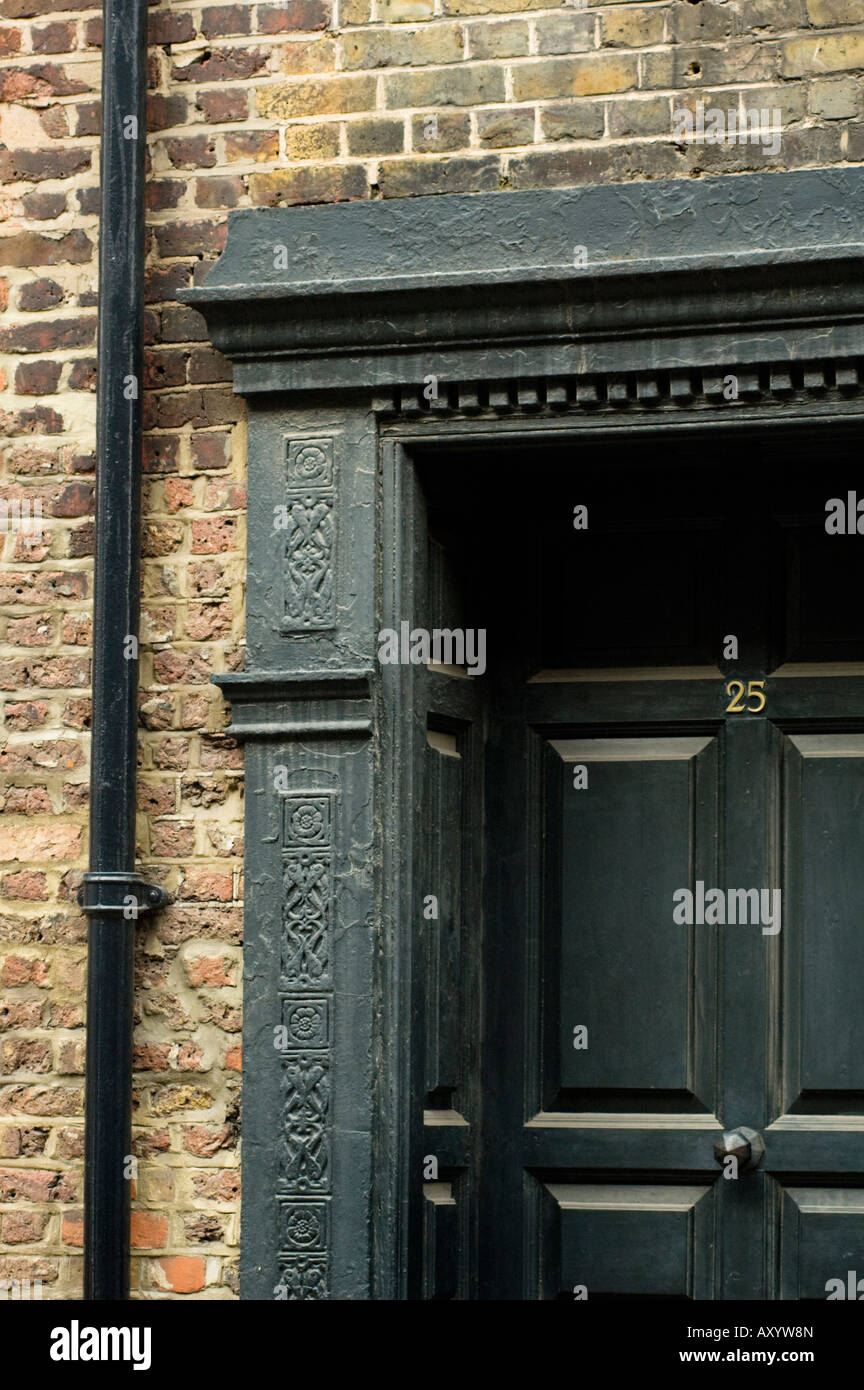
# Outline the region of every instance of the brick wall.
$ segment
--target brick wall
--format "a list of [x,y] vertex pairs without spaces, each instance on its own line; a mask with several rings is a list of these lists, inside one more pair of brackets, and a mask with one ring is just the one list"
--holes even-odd
[[[170,911],[139,927],[133,1242],[135,1288],[145,1297],[232,1297],[238,1239],[242,784],[242,754],[224,735],[224,706],[208,675],[243,666],[244,413],[223,360],[207,345],[201,317],[174,301],[174,290],[199,278],[223,245],[228,208],[679,176],[861,162],[864,0],[674,0],[570,6],[529,0],[289,0],[284,4],[151,6],[148,204],[139,843],[142,865],[177,898]],[[86,862],[89,654],[92,583],[100,16],[72,0],[0,0],[0,160],[4,221],[0,235],[0,501],[42,503],[41,537],[6,528],[0,565],[0,696],[3,706],[4,815],[0,824],[0,1279],[40,1278],[47,1298],[76,1296],[80,1283],[85,926],[73,898]],[[674,113],[701,100],[710,108],[778,108],[783,126],[779,151],[756,143],[688,144],[674,134]]]

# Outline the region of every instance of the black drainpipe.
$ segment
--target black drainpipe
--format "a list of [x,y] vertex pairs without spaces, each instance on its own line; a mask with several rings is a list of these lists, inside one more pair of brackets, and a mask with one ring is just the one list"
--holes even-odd
[[101,204],[99,240],[97,448],[90,809],[90,861],[78,901],[89,918],[88,959],[84,1203],[84,1298],[92,1300],[123,1300],[129,1295],[129,1219],[130,1185],[134,931],[137,915],[163,905],[167,896],[135,873],[136,758],[137,746],[140,491],[147,5],[146,0],[103,0]]

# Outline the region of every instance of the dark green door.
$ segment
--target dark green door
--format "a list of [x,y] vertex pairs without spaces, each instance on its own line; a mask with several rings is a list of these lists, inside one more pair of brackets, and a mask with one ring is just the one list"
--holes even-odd
[[[663,471],[615,458],[551,461],[527,509],[496,526],[473,599],[491,614],[485,713],[485,850],[480,1068],[477,1293],[488,1298],[822,1299],[864,1273],[864,646],[859,613],[864,537],[826,532],[826,501],[847,495],[855,471],[841,454],[815,471],[809,441],[776,453],[741,442],[693,460],[682,445],[663,450]],[[529,562],[514,571],[507,558],[527,537]],[[572,526],[579,505],[587,506],[587,528]]]

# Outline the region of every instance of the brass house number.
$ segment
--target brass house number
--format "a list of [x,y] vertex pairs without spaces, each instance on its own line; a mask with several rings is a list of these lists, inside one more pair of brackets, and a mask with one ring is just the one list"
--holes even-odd
[[[766,702],[764,691],[765,680],[751,680],[747,682],[746,687],[744,682],[736,679],[730,681],[725,688],[726,694],[731,697],[726,709],[726,713],[759,713],[765,708]],[[746,694],[748,704],[741,703]]]

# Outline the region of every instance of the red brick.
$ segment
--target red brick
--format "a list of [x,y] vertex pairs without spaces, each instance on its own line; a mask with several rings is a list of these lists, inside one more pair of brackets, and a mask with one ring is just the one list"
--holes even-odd
[[[69,321],[53,320],[55,321],[17,324],[0,332],[0,351],[34,353],[64,348],[76,348],[90,345],[95,339],[95,319],[82,317]],[[0,247],[7,241],[18,241],[17,237],[0,239]],[[46,263],[36,258],[31,264]]]
[[158,522],[148,521],[142,530],[142,554],[147,557],[157,557],[166,555],[178,550],[183,541],[184,529],[180,522]]
[[239,1171],[230,1169],[193,1174],[192,1181],[194,1194],[197,1199],[231,1202],[236,1202],[240,1194],[241,1181]]
[[49,983],[49,962],[43,959],[10,955],[6,955],[0,973],[0,982],[5,987],[17,987],[32,983],[38,986],[47,987]]
[[48,54],[69,53],[75,49],[75,23],[58,21],[45,25],[31,27],[31,39],[34,54]]
[[190,985],[197,987],[203,986],[212,987],[232,986],[235,982],[236,968],[234,962],[223,956],[210,957],[198,956],[187,960],[184,965]]
[[75,361],[72,365],[67,384],[68,389],[95,392],[97,383],[97,360],[88,358]]
[[160,684],[186,684],[197,685],[209,680],[211,669],[207,659],[207,655],[204,651],[186,652],[171,650],[157,653],[154,659],[154,678]]
[[36,280],[30,281],[21,286],[18,292],[18,308],[25,312],[42,311],[55,307],[63,301],[65,292],[61,286],[51,279],[41,278]]
[[74,1200],[74,1184],[70,1176],[57,1171],[28,1169],[0,1169],[0,1202],[7,1203],[27,1201],[34,1202],[61,1201],[65,1202]]
[[149,349],[144,351],[144,385],[149,389],[156,389],[185,383],[188,354],[180,350],[164,349]]
[[[195,181],[195,202],[198,207],[219,210],[236,207],[246,192],[243,177],[223,177],[200,178]],[[201,223],[191,225],[200,227]],[[181,252],[174,254],[185,254]]]
[[188,612],[186,634],[188,638],[198,641],[205,641],[222,638],[230,635],[232,622],[232,611],[228,604],[190,604]]
[[93,555],[95,551],[95,528],[92,522],[87,525],[71,530],[69,534],[67,550],[67,557],[72,558]]
[[170,1044],[135,1045],[133,1063],[135,1071],[152,1072],[168,1071],[169,1065],[171,1048]]
[[89,728],[93,713],[92,702],[87,695],[75,695],[74,698],[68,700],[63,707],[63,722],[67,728]]
[[44,724],[48,713],[48,704],[44,701],[11,703],[5,706],[5,722],[8,728],[21,733]]
[[221,1149],[233,1147],[235,1136],[231,1126],[227,1124],[220,1127],[204,1125],[192,1125],[184,1127],[183,1147],[185,1151],[199,1157],[212,1157]]
[[62,1221],[61,1232],[63,1244],[75,1247],[84,1247],[84,1229],[83,1212],[79,1213],[70,1212],[64,1214]]
[[[59,104],[55,104],[39,112],[38,119],[44,133],[51,141],[65,140],[71,133],[71,110],[65,106]],[[59,170],[61,165],[51,164],[49,167]],[[32,172],[28,172],[25,177],[32,177]],[[49,173],[44,177],[51,177]]]
[[9,69],[0,76],[0,100],[14,102],[30,97],[44,100],[52,96],[73,95],[88,91],[87,82],[68,78],[63,68],[53,64],[38,64],[25,69]]
[[10,788],[7,793],[5,801],[5,810],[10,814],[36,815],[44,812],[50,814],[54,810],[45,787],[27,787],[25,788]]
[[221,553],[233,549],[236,543],[236,519],[232,517],[196,520],[192,524],[192,544],[191,549],[193,554]]
[[196,97],[196,106],[206,123],[218,123],[247,120],[248,116],[248,95],[241,87],[200,91]]
[[326,28],[330,18],[330,7],[322,0],[287,0],[286,5],[272,6],[258,6],[258,29],[261,34],[273,34],[287,32],[309,31]]
[[208,331],[204,319],[197,311],[178,304],[166,305],[162,313],[162,339],[163,343],[176,342],[194,342],[203,341],[208,338]]
[[217,161],[215,147],[211,138],[203,134],[199,135],[165,139],[164,143],[165,151],[170,163],[176,168],[195,169],[214,166]]
[[90,168],[92,155],[90,149],[56,149],[10,150],[0,150],[0,178],[3,182],[38,181],[49,179],[65,179]]
[[48,615],[31,615],[27,617],[9,621],[7,628],[7,641],[13,645],[29,647],[41,647],[49,645],[53,638],[52,621]]
[[179,94],[165,95],[158,93],[151,93],[147,99],[146,111],[148,132],[158,131],[184,125],[187,120],[188,108],[186,98]]
[[62,1029],[81,1028],[84,1022],[84,1011],[81,1005],[66,1003],[54,1003],[49,1006],[48,1027]]
[[[61,236],[53,236],[38,232],[15,232],[15,236],[5,236],[0,241],[0,265],[20,265],[28,270],[35,265],[57,265],[66,262],[73,265],[80,265],[93,259],[93,244],[86,233],[79,229]],[[50,309],[51,303],[31,304],[21,303],[21,309]],[[22,286],[22,295],[35,292],[35,285],[52,283],[49,281],[37,281],[32,286]],[[68,346],[58,342],[56,346]]]
[[4,17],[13,18],[28,18],[60,11],[72,11],[81,8],[79,0],[4,0],[2,7],[2,13]]
[[151,854],[159,858],[188,858],[194,854],[194,843],[195,837],[194,826],[173,822],[156,822],[151,828],[150,842]]
[[270,52],[264,49],[256,50],[236,48],[224,48],[211,51],[199,60],[194,60],[182,67],[176,65],[172,67],[172,78],[177,81],[188,81],[198,84],[231,81],[245,81],[264,69]]
[[44,873],[32,870],[18,872],[4,875],[2,881],[2,897],[9,899],[39,901],[46,901],[48,897],[48,892],[46,880]]
[[148,474],[163,474],[176,472],[178,468],[178,441],[176,437],[167,435],[146,436],[143,446],[143,471]]
[[161,1258],[157,1263],[165,1284],[176,1293],[192,1293],[200,1291],[205,1286],[205,1263],[202,1257],[180,1256]]
[[176,810],[176,793],[173,782],[145,782],[139,779],[136,790],[138,809],[150,815],[171,814]]
[[195,37],[195,27],[192,15],[185,13],[151,11],[148,16],[148,43],[152,46],[158,46],[189,42]]
[[50,1072],[52,1068],[50,1049],[46,1043],[34,1040],[11,1037],[3,1040],[0,1044],[0,1069],[7,1076],[17,1071],[27,1073],[43,1073]]
[[187,1042],[180,1045],[176,1065],[178,1071],[193,1071],[202,1072],[210,1069],[204,1057],[203,1049],[197,1044],[191,1042]]
[[38,191],[23,195],[22,204],[25,216],[36,221],[48,221],[56,219],[66,210],[67,202],[67,192],[50,193]]
[[169,511],[175,512],[194,505],[194,484],[191,479],[169,478],[165,479],[164,488],[165,505]]
[[174,299],[179,288],[188,287],[190,280],[190,269],[182,265],[173,265],[165,268],[149,267],[145,273],[145,297],[148,304]]
[[220,353],[214,349],[206,347],[199,347],[192,350],[189,361],[189,382],[196,384],[205,384],[219,382],[230,382],[232,378],[231,366],[227,359]]
[[62,363],[46,359],[19,363],[15,376],[15,389],[18,394],[29,395],[41,395],[52,394],[57,391]]
[[37,1242],[43,1238],[47,1218],[45,1214],[35,1212],[25,1213],[13,1213],[4,1213],[0,1227],[0,1239],[7,1244],[25,1244]]
[[[199,219],[193,222],[174,222],[159,226],[156,230],[156,241],[160,256],[165,257],[210,255],[215,258],[224,249],[227,227],[226,220]],[[242,180],[219,179],[216,183],[228,185],[239,182],[242,192]],[[232,202],[223,204],[214,199],[213,207],[234,206]],[[195,181],[197,190],[204,181],[199,179]]]
[[197,470],[225,469],[230,459],[231,449],[231,434],[227,431],[216,431],[193,435],[192,450],[194,465]]
[[[63,433],[64,428],[63,417],[56,411],[40,405],[32,409],[21,410],[14,416],[12,424],[12,433],[38,435]],[[18,534],[11,558],[33,563],[43,560],[48,554],[49,547],[26,533]]]
[[44,769],[52,770],[62,769],[70,771],[84,765],[84,755],[79,743],[66,739],[26,743],[8,743],[0,751],[0,765],[8,772],[34,772]]
[[84,1158],[84,1134],[83,1127],[61,1129],[57,1130],[57,1157],[67,1161],[77,1158]]
[[201,767],[205,770],[214,770],[232,768],[242,771],[244,764],[243,746],[231,739],[220,736],[202,738],[200,752]]
[[248,34],[250,30],[250,8],[244,5],[226,5],[203,9],[201,19],[201,31],[208,38],[214,38]]
[[51,516],[65,518],[75,518],[93,513],[95,502],[95,495],[94,484],[87,482],[73,482],[64,486],[52,501]]
[[199,1243],[220,1242],[224,1240],[224,1222],[217,1216],[200,1214],[192,1218],[186,1218],[184,1225],[184,1238],[191,1243]]
[[158,1248],[164,1246],[167,1240],[167,1219],[154,1212],[146,1211],[132,1211],[130,1221],[130,1241],[133,1249],[145,1249]]
[[29,999],[17,1001],[7,999],[0,1001],[0,1031],[8,1029],[37,1028],[41,1026],[42,1004],[42,999]]
[[[185,181],[166,179],[148,180],[145,191],[146,207],[151,211],[159,211],[176,207],[188,187]],[[151,336],[150,341],[154,340]]]
[[88,590],[87,575],[68,571],[51,572],[43,571],[37,573],[6,571],[0,573],[0,603],[9,605],[22,604],[43,604],[65,599],[83,600],[87,597]]
[[213,901],[230,902],[233,896],[233,880],[231,875],[204,868],[189,868],[185,872],[177,894],[181,900]]

